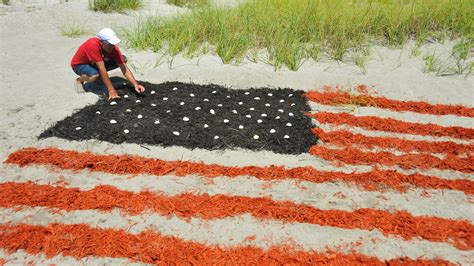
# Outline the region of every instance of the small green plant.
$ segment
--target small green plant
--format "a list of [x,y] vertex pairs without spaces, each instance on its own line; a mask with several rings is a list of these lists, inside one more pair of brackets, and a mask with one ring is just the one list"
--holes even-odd
[[423,55],[424,66],[423,71],[426,73],[436,72],[437,74],[441,73],[442,68],[441,66],[441,62],[438,55],[436,55],[436,51],[433,51],[433,52],[424,56]]
[[11,4],[10,3],[10,0],[2,0],[2,4],[7,5]]
[[201,7],[209,5],[209,0],[166,0],[166,3],[182,7],[194,8],[195,7]]
[[474,39],[463,38],[456,44],[455,44],[452,50],[452,57],[454,58],[455,62],[453,69],[455,73],[460,75],[464,74],[468,74],[472,73],[472,70],[474,62],[468,62],[470,57],[472,58],[472,49],[474,46]]
[[111,12],[121,12],[125,10],[136,10],[142,7],[143,5],[143,1],[141,0],[89,0],[89,9],[94,11]]
[[365,75],[369,72],[367,72],[366,64],[368,60],[368,58],[367,56],[363,54],[358,52],[358,54],[357,52],[354,59],[356,66],[358,66],[361,70],[364,75]]
[[73,38],[81,36],[86,34],[90,32],[85,28],[85,26],[84,25],[73,23],[69,23],[61,26],[59,28],[62,36],[67,36],[65,37]]

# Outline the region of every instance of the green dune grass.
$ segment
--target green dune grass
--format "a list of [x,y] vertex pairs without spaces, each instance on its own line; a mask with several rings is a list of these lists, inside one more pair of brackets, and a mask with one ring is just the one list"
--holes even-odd
[[141,0],[89,0],[89,9],[94,11],[111,12],[121,12],[125,10],[136,10],[143,6],[143,1]]
[[127,37],[131,46],[139,50],[150,48],[154,51],[163,50],[172,56],[182,53],[191,57],[208,51],[209,47],[215,51],[224,63],[238,62],[250,53],[263,49],[267,50],[269,56],[264,60],[278,68],[284,65],[293,70],[297,70],[304,60],[312,58],[316,60],[323,54],[340,61],[348,51],[363,52],[374,43],[395,47],[405,44],[408,40],[413,39],[421,46],[427,39],[441,41],[447,38],[462,38],[474,41],[473,26],[474,0],[289,0],[249,0],[235,8],[207,6],[170,18],[153,17],[141,20],[132,30],[127,32]]

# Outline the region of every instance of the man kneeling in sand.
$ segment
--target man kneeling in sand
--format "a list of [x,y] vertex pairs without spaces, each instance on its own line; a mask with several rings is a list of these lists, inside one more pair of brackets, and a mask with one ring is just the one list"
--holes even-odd
[[122,55],[117,45],[120,41],[113,30],[109,28],[104,28],[98,33],[98,37],[89,39],[79,47],[71,61],[71,66],[73,70],[80,77],[75,80],[75,87],[77,92],[84,92],[83,86],[85,82],[97,81],[100,76],[109,93],[109,100],[112,99],[120,98],[111,81],[107,72],[116,68],[119,67],[124,75],[134,87],[137,93],[141,93],[145,91],[145,88],[137,82],[132,73],[126,64],[126,57]]

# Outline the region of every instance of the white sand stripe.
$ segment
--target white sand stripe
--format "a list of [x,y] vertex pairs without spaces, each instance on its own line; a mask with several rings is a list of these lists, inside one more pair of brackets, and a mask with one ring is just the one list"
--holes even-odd
[[431,190],[411,189],[404,193],[396,191],[363,191],[354,186],[340,182],[315,183],[311,182],[296,182],[292,180],[286,180],[269,182],[260,180],[254,177],[242,176],[234,178],[224,177],[208,178],[197,176],[184,176],[186,177],[138,175],[131,177],[102,173],[92,172],[85,170],[78,172],[67,171],[55,172],[46,167],[30,167],[20,168],[12,165],[2,173],[2,182],[23,182],[32,181],[37,184],[46,185],[62,182],[67,187],[88,190],[100,185],[109,185],[114,186],[118,189],[137,193],[144,190],[148,190],[160,194],[171,196],[182,194],[188,192],[195,194],[224,195],[254,197],[270,197],[278,201],[290,201],[315,207],[319,209],[328,210],[333,209],[351,211],[362,208],[369,208],[388,211],[405,210],[416,216],[426,215],[452,219],[464,219],[474,223],[474,210],[471,203],[474,197],[465,195],[463,192],[451,190]]
[[148,158],[153,158],[168,161],[183,160],[181,161],[201,162],[207,164],[218,164],[224,166],[242,167],[249,166],[257,166],[261,167],[274,165],[279,166],[285,166],[293,168],[306,166],[313,167],[319,170],[332,171],[343,171],[348,173],[355,172],[363,172],[371,170],[371,166],[347,166],[343,168],[333,166],[325,161],[308,153],[297,155],[291,155],[279,154],[268,151],[256,151],[240,149],[236,150],[226,150],[212,151],[201,149],[195,149],[191,150],[186,148],[174,146],[170,147],[151,146],[145,145],[146,148],[136,144],[123,143],[119,145],[95,140],[73,141],[68,141],[57,138],[40,139],[34,146],[38,148],[47,148],[54,147],[65,150],[73,150],[81,152],[89,151],[96,154],[107,155],[112,155],[131,154]]
[[127,259],[116,258],[100,257],[96,257],[92,256],[83,258],[79,260],[69,256],[57,255],[51,258],[46,258],[45,254],[39,253],[41,254],[34,255],[26,253],[25,251],[20,249],[12,253],[8,253],[5,249],[0,249],[0,257],[6,260],[5,266],[24,265],[103,265],[134,266],[151,265],[149,264],[133,262]]
[[[269,166],[274,165],[281,166],[302,167],[309,166],[322,171],[339,171],[347,173],[358,172],[358,173],[365,172],[372,170],[372,166],[362,165],[347,165],[337,166],[330,162],[316,156],[311,155],[307,153],[298,155],[284,155],[266,151],[236,150],[212,151],[197,149],[191,150],[180,147],[169,147],[149,146],[145,149],[139,145],[124,143],[119,145],[103,142],[91,140],[80,141],[68,141],[57,138],[47,138],[39,141],[37,147],[55,147],[66,150],[74,150],[82,152],[88,151],[98,154],[111,155],[124,154],[128,153],[147,158],[154,158],[167,161],[180,160],[195,162],[202,162],[208,164],[217,164],[225,166],[234,166],[238,167],[251,166]],[[435,176],[446,179],[474,179],[474,175],[455,171],[433,169],[427,170],[418,169],[412,170],[406,170],[394,167],[379,166],[383,169],[394,169],[402,173],[411,173],[415,172],[423,174]],[[271,158],[275,158],[274,162]],[[329,130],[323,127],[324,130]]]
[[315,127],[319,127],[325,131],[346,130],[351,132],[374,137],[394,137],[402,139],[411,140],[436,142],[437,141],[448,141],[460,144],[465,144],[469,145],[474,143],[473,141],[457,139],[458,138],[428,136],[409,134],[391,132],[383,131],[378,131],[368,130],[358,127],[346,125],[322,124],[317,121],[313,118],[313,123]]
[[454,126],[468,128],[474,128],[474,118],[452,115],[446,115],[440,116],[428,114],[424,114],[413,112],[399,112],[381,108],[371,107],[357,107],[357,112],[351,112],[354,110],[350,107],[325,105],[309,101],[309,104],[312,111],[319,112],[323,111],[337,113],[349,113],[355,116],[376,116],[382,118],[390,118],[407,122],[429,124],[427,123],[435,124],[446,127],[452,127]]
[[[19,210],[4,208],[0,208],[0,216],[5,223],[22,223],[45,226],[50,223],[76,224],[83,223],[96,228],[104,228],[123,229],[132,234],[137,234],[146,230],[154,230],[165,236],[174,236],[188,241],[192,241],[207,245],[218,245],[229,248],[244,245],[256,246],[265,249],[274,246],[291,243],[294,247],[306,250],[325,251],[328,247],[343,252],[350,252],[352,248],[359,253],[380,258],[384,260],[405,256],[415,259],[420,257],[429,258],[439,257],[443,259],[466,264],[474,263],[474,251],[465,251],[459,250],[448,244],[415,239],[408,241],[394,237],[387,237],[378,231],[350,230],[326,226],[321,226],[302,223],[284,223],[276,221],[269,221],[263,222],[248,215],[239,216],[221,219],[205,220],[194,218],[186,221],[173,216],[166,217],[155,214],[125,215],[118,210],[114,210],[110,212],[101,212],[93,210],[69,211],[56,212],[46,208],[36,207]],[[248,238],[255,236],[254,241]]]

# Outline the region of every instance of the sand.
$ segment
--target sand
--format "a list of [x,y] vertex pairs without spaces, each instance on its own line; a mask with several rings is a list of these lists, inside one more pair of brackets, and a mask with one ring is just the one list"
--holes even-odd
[[[126,153],[170,160],[188,160],[229,165],[244,165],[252,163],[256,165],[286,164],[292,166],[315,166],[324,170],[334,170],[336,166],[308,154],[296,155],[278,155],[270,152],[189,150],[179,147],[145,149],[134,144],[118,145],[96,141],[70,142],[54,138],[38,141],[37,136],[47,128],[79,109],[98,100],[98,96],[91,94],[77,94],[72,86],[75,76],[69,65],[70,60],[80,44],[104,27],[112,27],[118,30],[123,27],[129,27],[140,17],[151,15],[170,16],[188,10],[168,5],[161,1],[150,1],[142,11],[123,14],[95,13],[87,10],[87,1],[13,1],[11,6],[0,5],[0,159],[4,161],[8,154],[20,148],[31,146],[56,146],[69,149],[93,151],[99,153]],[[330,85],[354,86],[358,84],[372,85],[378,94],[394,99],[427,101],[433,103],[460,104],[474,108],[474,77],[457,75],[441,76],[423,73],[423,59],[411,55],[412,43],[401,49],[374,47],[368,64],[366,76],[350,59],[339,62],[323,58],[320,62],[308,61],[296,72],[283,69],[275,71],[272,65],[245,60],[239,65],[224,65],[216,55],[208,54],[192,60],[177,55],[171,66],[157,54],[147,51],[138,52],[128,48],[125,42],[122,48],[137,79],[155,83],[170,81],[192,82],[200,84],[214,83],[237,89],[264,87],[287,87],[307,91]],[[208,189],[214,189],[213,193],[223,192],[269,194],[276,198],[288,198],[298,201],[293,194],[282,188],[290,185],[297,192],[296,185],[280,184],[272,191],[263,191],[257,188],[258,180],[243,178],[237,190],[231,190],[236,187],[232,180],[224,179]],[[393,258],[392,254],[416,257],[428,253],[434,257],[437,253],[430,253],[430,245],[419,251],[419,244],[401,244],[391,239],[385,248],[377,247],[377,253],[380,258]],[[413,206],[395,192],[386,203],[364,202],[361,198],[360,205],[388,209],[394,206],[406,209],[418,214],[423,214],[423,206]],[[84,23],[91,34],[77,38],[61,37],[59,26],[74,22]],[[448,205],[435,211],[441,216],[474,220],[473,215],[468,206],[462,204],[451,210]],[[33,173],[0,165],[0,179],[4,182],[16,176],[20,180],[33,174],[45,174],[44,169],[39,168]],[[314,190],[325,190],[329,193],[343,192],[355,198],[362,193],[356,189],[337,185],[331,186],[317,185]],[[187,238],[201,241],[222,223],[230,227],[237,227],[236,222],[215,221],[209,230],[198,231]],[[442,125],[457,125],[474,128],[474,120],[444,115]],[[459,260],[467,264],[473,252],[457,253],[449,248],[443,249],[443,244],[436,244],[432,248],[446,254],[447,259],[461,255],[468,257]],[[427,200],[427,204],[434,204],[438,201],[455,205],[460,195],[446,193]],[[408,121],[426,122],[437,121],[435,116],[414,114],[406,112],[401,119]],[[447,42],[443,44],[431,44],[422,48],[422,53],[434,49],[448,53],[454,43]],[[297,235],[297,242],[305,244],[305,230],[288,227],[286,233]],[[280,232],[278,224],[265,229],[266,234],[272,234],[282,242],[284,232]],[[361,108],[362,115],[379,115],[379,108]],[[252,228],[260,229],[253,219],[243,217],[240,222]],[[353,209],[350,203],[341,201],[332,204],[340,209]],[[148,183],[141,177],[133,182],[134,188],[146,187]],[[186,223],[175,221],[180,235],[186,235]],[[170,178],[167,194],[179,189],[177,183]],[[322,239],[329,234],[318,228],[318,233],[311,240]],[[342,171],[365,171],[366,167],[343,167]],[[173,222],[160,217],[156,217],[158,226],[163,223],[169,227]],[[92,214],[78,211],[79,221],[87,220]],[[330,235],[341,236],[347,233],[342,230],[333,229]],[[122,227],[124,222],[109,222],[106,227]],[[41,182],[55,181],[55,175],[45,175]],[[190,184],[205,182],[196,177],[188,177]],[[243,234],[238,229],[226,233],[226,237]],[[8,256],[21,260],[24,254],[18,252]],[[89,173],[75,173],[76,177],[88,178]],[[85,182],[77,187],[86,188],[92,185]],[[368,242],[361,250],[374,248]],[[361,232],[351,235],[354,239],[365,233]],[[406,246],[389,249],[390,244]],[[386,111],[386,117],[394,117],[393,113]],[[218,236],[210,242],[221,243]],[[60,218],[51,214],[50,221]],[[225,5],[233,1],[220,1]],[[112,259],[105,263],[115,263]]]

